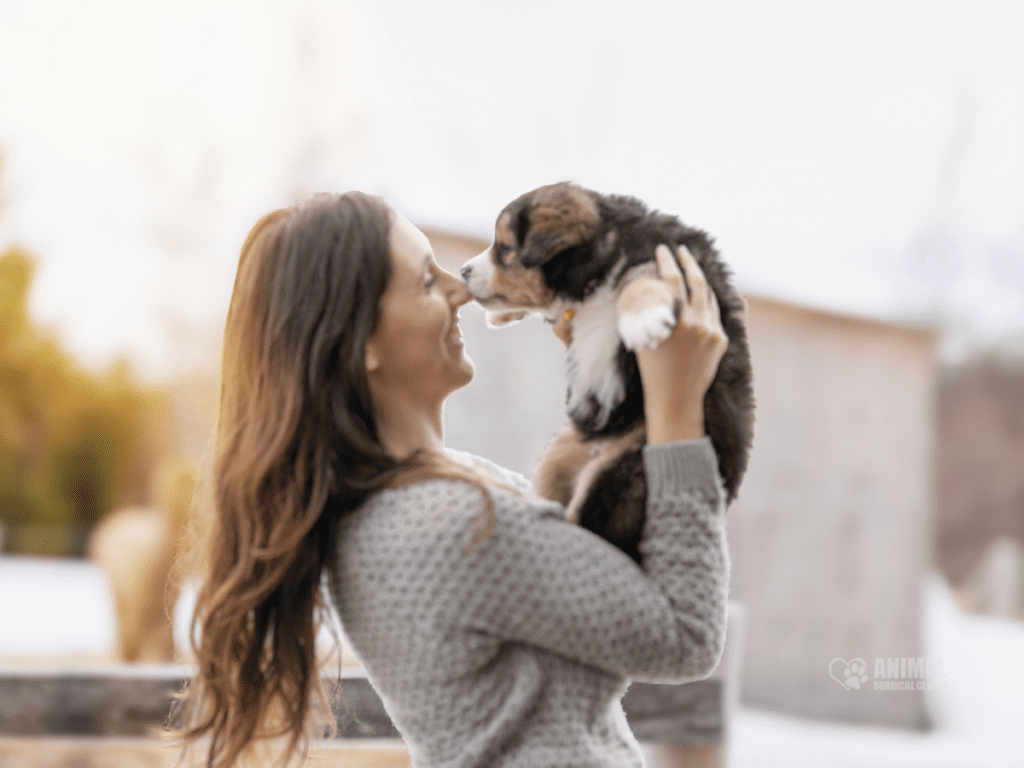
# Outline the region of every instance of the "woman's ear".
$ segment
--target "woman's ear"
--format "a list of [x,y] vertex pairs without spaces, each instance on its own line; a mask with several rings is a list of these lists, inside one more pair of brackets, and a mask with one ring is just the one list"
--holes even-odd
[[380,367],[380,358],[372,342],[368,341],[366,345],[365,360],[366,373],[371,374],[377,371]]

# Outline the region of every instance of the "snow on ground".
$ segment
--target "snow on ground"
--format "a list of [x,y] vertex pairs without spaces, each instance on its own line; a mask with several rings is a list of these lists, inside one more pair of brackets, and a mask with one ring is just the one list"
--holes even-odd
[[4,656],[53,655],[74,655],[109,652],[114,645],[116,621],[112,596],[106,577],[95,564],[85,560],[36,557],[0,556],[0,660]]
[[[948,586],[940,576],[931,576],[925,586],[925,656],[943,658],[947,685],[929,700],[936,727],[923,733],[873,727],[867,728],[812,722],[740,707],[733,721],[729,762],[732,768],[895,768],[1024,768],[1024,623],[963,614],[956,606]],[[0,668],[7,659],[37,654],[56,658],[108,651],[113,646],[115,620],[108,585],[96,566],[85,561],[0,556]],[[188,600],[178,605],[178,636],[182,638]]]
[[893,729],[832,725],[740,708],[733,722],[730,761],[731,768],[1013,768],[1024,768],[1024,623],[968,615],[960,612],[944,579],[933,575],[925,584],[924,656],[944,659],[947,686],[932,693],[929,703],[936,727],[921,733]]

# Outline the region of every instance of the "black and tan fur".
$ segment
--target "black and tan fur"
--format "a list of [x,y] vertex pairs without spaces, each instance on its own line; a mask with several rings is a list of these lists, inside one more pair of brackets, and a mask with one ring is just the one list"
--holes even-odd
[[682,224],[676,217],[650,210],[637,198],[596,193],[565,182],[539,188],[511,202],[498,216],[493,246],[463,266],[462,275],[475,299],[489,310],[496,325],[538,312],[552,322],[568,311],[572,317],[571,340],[567,349],[566,368],[569,424],[556,435],[538,461],[534,482],[538,494],[565,503],[568,518],[608,539],[640,563],[639,543],[644,517],[646,490],[641,451],[645,441],[643,394],[634,351],[667,338],[678,317],[679,308],[657,273],[654,251],[658,244],[686,247],[696,259],[717,298],[728,346],[704,402],[705,427],[714,447],[728,502],[734,500],[747,465],[753,425],[752,371],[745,327],[745,305],[706,233]]

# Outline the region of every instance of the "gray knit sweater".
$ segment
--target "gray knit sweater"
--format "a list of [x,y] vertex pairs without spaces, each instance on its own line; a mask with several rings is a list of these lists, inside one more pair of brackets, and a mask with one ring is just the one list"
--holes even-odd
[[643,449],[648,482],[647,520],[640,546],[644,568],[600,538],[564,520],[562,506],[530,495],[524,478],[486,463],[524,495],[492,488],[497,521],[480,546],[467,552],[483,503],[480,490],[459,480],[432,480],[376,493],[341,521],[332,592],[348,641],[407,744],[416,768],[574,768],[642,765],[638,746],[626,723],[620,701],[630,679],[677,682],[703,677],[715,667],[723,649],[729,567],[724,524],[724,497],[710,440],[702,439]]

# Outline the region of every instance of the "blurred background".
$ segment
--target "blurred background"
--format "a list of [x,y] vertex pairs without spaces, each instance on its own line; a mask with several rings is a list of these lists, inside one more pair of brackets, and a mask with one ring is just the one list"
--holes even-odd
[[[541,184],[568,179],[604,192],[630,193],[711,233],[749,303],[758,416],[751,468],[729,518],[734,598],[747,609],[740,700],[749,712],[994,739],[999,755],[1024,756],[1005,720],[978,714],[1024,710],[1024,556],[1024,51],[1018,43],[1024,12],[1011,2],[629,2],[338,1],[180,2],[0,0],[0,664],[62,664],[175,658],[163,604],[178,599],[175,589],[159,595],[216,413],[220,336],[241,242],[259,215],[315,191],[358,189],[380,195],[428,233],[443,264],[453,270],[489,243],[495,215],[510,199]],[[462,324],[478,376],[445,411],[449,443],[529,474],[536,453],[562,421],[561,349],[537,320],[495,332],[468,306]],[[828,670],[832,659],[875,658],[943,658],[950,684],[944,693],[849,691]],[[746,743],[792,745],[786,723],[749,716]]]

